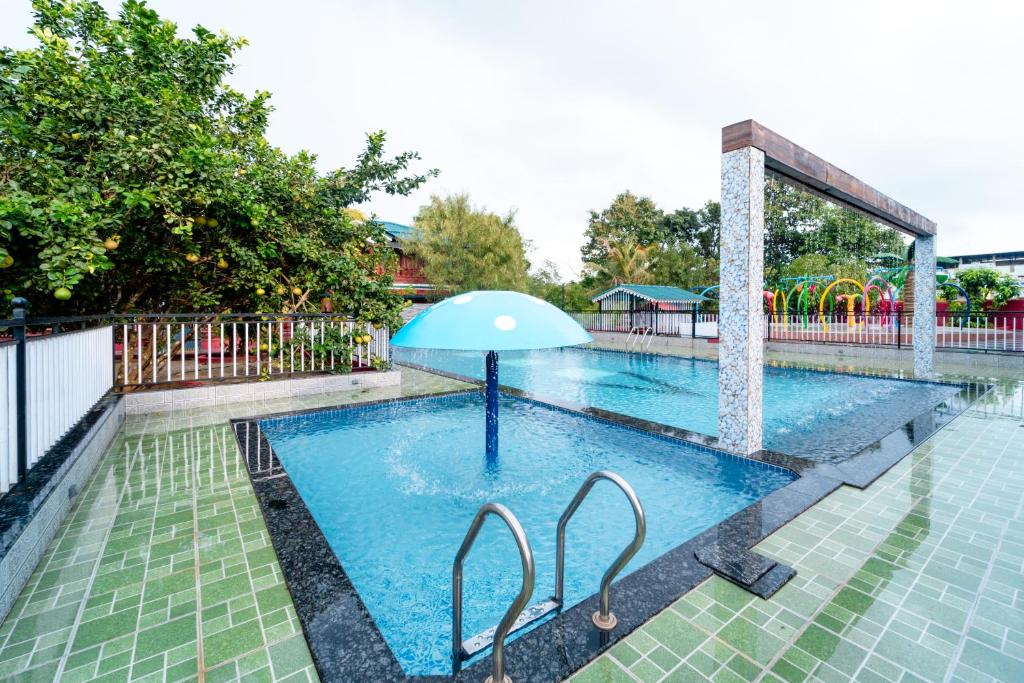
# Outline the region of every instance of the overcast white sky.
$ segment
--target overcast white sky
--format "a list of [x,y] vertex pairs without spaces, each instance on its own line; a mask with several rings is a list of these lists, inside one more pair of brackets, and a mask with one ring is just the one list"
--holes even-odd
[[[418,149],[426,167],[438,167],[443,174],[410,198],[380,197],[368,208],[381,218],[408,223],[431,193],[469,192],[475,203],[499,212],[517,209],[520,229],[535,244],[531,260],[554,259],[567,277],[576,273],[588,209],[604,208],[623,189],[650,196],[664,209],[698,205],[719,195],[720,129],[726,124],[753,117],[939,223],[939,253],[952,254],[1024,249],[1024,139],[1019,133],[1024,111],[1024,2],[727,2],[433,2],[291,0],[152,0],[149,4],[184,29],[199,24],[249,38],[231,83],[246,92],[264,88],[274,93],[270,140],[290,152],[306,147],[318,153],[322,168],[349,164],[362,147],[363,132],[386,129],[391,151]],[[1,0],[0,44],[28,47],[29,0]]]

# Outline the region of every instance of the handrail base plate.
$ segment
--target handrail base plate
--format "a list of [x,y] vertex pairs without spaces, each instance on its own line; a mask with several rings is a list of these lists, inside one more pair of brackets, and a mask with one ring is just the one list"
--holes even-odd
[[[553,611],[557,611],[561,607],[560,603],[552,599],[529,606],[521,613],[514,623],[509,633],[514,633],[532,623],[543,618]],[[466,660],[492,645],[497,625],[488,629],[463,641],[462,646],[462,659]]]

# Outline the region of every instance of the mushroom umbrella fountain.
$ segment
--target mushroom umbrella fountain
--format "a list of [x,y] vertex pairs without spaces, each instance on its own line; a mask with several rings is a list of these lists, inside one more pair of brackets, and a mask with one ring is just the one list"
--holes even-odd
[[486,352],[486,454],[488,461],[494,461],[498,452],[498,352],[503,351],[540,349],[579,345],[593,341],[591,335],[572,318],[556,307],[538,298],[513,291],[473,291],[442,300],[422,312],[398,331],[390,341],[393,346],[424,349]]

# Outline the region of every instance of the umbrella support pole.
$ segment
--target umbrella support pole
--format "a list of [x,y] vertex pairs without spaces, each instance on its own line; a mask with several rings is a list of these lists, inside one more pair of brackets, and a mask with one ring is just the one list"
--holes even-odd
[[485,390],[486,410],[486,456],[489,463],[497,459],[498,451],[498,357],[496,352],[488,351],[486,358],[486,386]]

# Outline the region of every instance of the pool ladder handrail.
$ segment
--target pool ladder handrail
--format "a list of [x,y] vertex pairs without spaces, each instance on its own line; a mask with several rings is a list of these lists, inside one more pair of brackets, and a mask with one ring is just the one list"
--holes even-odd
[[[654,337],[653,330],[650,326],[633,326],[630,330],[625,341],[627,348],[631,350],[638,348],[648,349]],[[647,342],[646,348],[644,345],[645,338]],[[650,333],[650,339],[647,338]]]
[[522,563],[523,579],[520,591],[496,627],[492,644],[493,663],[491,676],[487,678],[485,683],[510,683],[510,679],[505,675],[504,652],[504,642],[521,614],[528,604],[533,592],[535,580],[535,568],[532,550],[525,532],[515,515],[503,505],[496,503],[486,503],[478,511],[456,555],[453,567],[453,586],[452,657],[453,675],[460,671],[463,658],[462,631],[462,573],[464,560],[475,541],[487,516],[492,514],[499,517],[511,531],[517,545]]
[[628,349],[632,349],[632,344],[631,339],[634,334],[639,335],[639,326],[632,326],[629,330],[625,339],[624,344]]
[[613,482],[626,496],[632,508],[635,519],[635,532],[633,540],[619,555],[602,577],[600,588],[600,609],[592,615],[592,621],[600,631],[612,631],[617,624],[617,619],[610,609],[610,586],[613,580],[639,550],[644,541],[646,533],[646,522],[644,510],[633,488],[619,475],[610,471],[604,470],[595,472],[589,475],[559,519],[557,530],[555,590],[553,599],[559,606],[563,602],[565,531],[569,521],[597,482],[603,479]]

